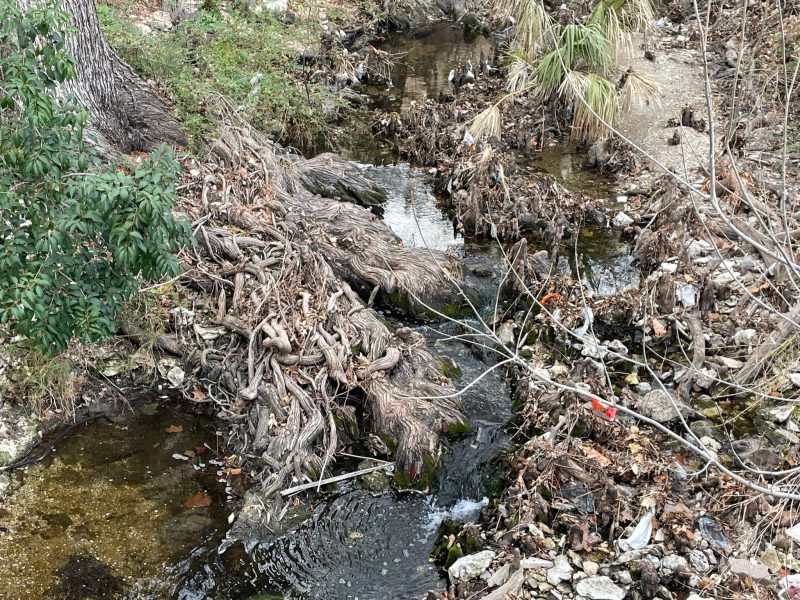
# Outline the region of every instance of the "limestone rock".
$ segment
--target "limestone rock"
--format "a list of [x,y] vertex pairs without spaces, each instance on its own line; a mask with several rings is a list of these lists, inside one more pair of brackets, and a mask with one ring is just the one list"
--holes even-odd
[[448,573],[452,581],[468,581],[477,577],[487,569],[490,565],[495,556],[495,552],[489,550],[485,550],[480,552],[464,556],[455,561],[448,569]]
[[580,597],[595,600],[623,600],[626,594],[624,590],[613,582],[611,579],[605,576],[595,576],[583,579],[576,584],[575,590]]
[[554,566],[547,571],[547,582],[553,585],[557,585],[563,581],[569,581],[572,577],[573,569],[566,555],[560,555],[555,558]]

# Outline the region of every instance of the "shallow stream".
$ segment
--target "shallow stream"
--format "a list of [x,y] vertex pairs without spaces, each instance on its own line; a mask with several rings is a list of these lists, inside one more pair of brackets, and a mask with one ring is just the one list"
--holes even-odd
[[[463,411],[473,424],[469,433],[450,440],[432,495],[366,492],[354,481],[343,482],[289,533],[262,541],[246,551],[238,544],[221,555],[216,550],[227,527],[223,485],[216,480],[220,466],[210,463],[217,442],[210,422],[160,407],[122,419],[94,421],[60,443],[54,456],[16,476],[16,491],[0,505],[0,556],[6,557],[6,568],[0,576],[0,597],[16,600],[67,597],[78,580],[102,581],[111,595],[88,594],[84,597],[151,598],[212,599],[302,598],[351,599],[419,598],[429,590],[443,590],[446,582],[429,558],[442,518],[469,519],[476,515],[496,474],[492,459],[510,440],[503,428],[511,416],[511,388],[498,369],[463,394]],[[394,165],[386,149],[363,133],[345,153],[362,164],[365,172],[390,192],[382,217],[407,244],[447,250],[462,258],[488,304],[500,276],[501,252],[495,244],[456,236],[450,216],[431,190],[426,173],[403,164]],[[466,38],[460,29],[445,23],[424,36],[392,39],[386,49],[401,55],[392,87],[368,90],[377,103],[398,110],[447,90],[449,70],[470,59],[477,64],[481,53],[493,53],[494,44],[488,38]],[[610,229],[596,228],[583,232],[577,243],[578,261],[565,260],[560,268],[586,280],[599,295],[637,284],[626,247]],[[611,197],[610,183],[588,170],[582,159],[568,148],[552,147],[523,166],[532,171],[548,171],[570,189]],[[405,323],[423,331],[436,352],[452,365],[456,386],[466,386],[490,366],[462,344],[440,340],[448,325]],[[209,506],[190,506],[198,491]],[[188,458],[185,453],[206,445],[206,453]],[[399,326],[397,315],[386,315]]]

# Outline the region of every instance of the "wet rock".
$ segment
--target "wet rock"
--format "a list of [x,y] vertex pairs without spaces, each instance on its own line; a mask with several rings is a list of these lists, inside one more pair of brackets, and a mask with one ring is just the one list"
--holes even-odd
[[663,424],[670,423],[679,420],[679,412],[684,418],[691,414],[691,408],[684,404],[683,402],[659,389],[656,389],[649,392],[637,401],[635,407],[641,414]]
[[661,561],[661,569],[663,573],[668,575],[671,574],[688,572],[689,568],[688,561],[684,557],[677,555],[667,555]]
[[448,569],[448,573],[452,581],[468,581],[477,577],[487,569],[490,565],[495,556],[494,551],[486,550],[477,553],[464,556],[455,561]]
[[729,559],[729,567],[732,574],[743,579],[749,577],[756,581],[766,582],[770,580],[770,572],[766,565],[760,562],[742,558]]
[[693,549],[689,555],[689,561],[694,569],[695,570],[701,573],[707,572],[711,566],[705,553],[699,549]]
[[390,484],[390,481],[386,474],[382,471],[374,471],[374,472],[363,475],[360,479],[362,487],[366,490],[372,492],[381,492],[387,490]]
[[614,218],[612,222],[615,226],[620,228],[628,226],[634,223],[634,219],[632,218],[622,211],[620,211]]
[[575,590],[580,597],[595,600],[623,600],[626,594],[624,590],[614,583],[610,578],[603,576],[596,576],[594,577],[589,577],[578,582],[575,586]]
[[557,585],[563,581],[569,581],[572,577],[573,569],[566,555],[561,555],[555,558],[554,566],[547,571],[547,581],[552,585]]

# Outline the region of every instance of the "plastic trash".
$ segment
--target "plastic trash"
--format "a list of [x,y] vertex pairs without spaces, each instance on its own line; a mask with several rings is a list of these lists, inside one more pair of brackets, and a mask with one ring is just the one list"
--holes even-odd
[[652,534],[652,519],[656,513],[652,509],[643,515],[631,534],[628,538],[622,538],[617,541],[618,548],[624,552],[641,549],[648,545]]
[[731,547],[732,545],[725,534],[721,526],[714,519],[704,516],[698,519],[698,526],[702,534],[712,547],[719,549],[726,549]]

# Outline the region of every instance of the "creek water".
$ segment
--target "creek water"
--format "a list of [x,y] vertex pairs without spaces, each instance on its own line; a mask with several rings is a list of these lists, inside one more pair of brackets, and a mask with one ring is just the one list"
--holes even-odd
[[[419,598],[429,590],[444,590],[442,574],[429,560],[439,523],[446,518],[463,520],[475,517],[497,475],[493,457],[511,442],[504,426],[512,415],[510,386],[498,369],[462,394],[463,411],[472,424],[469,433],[450,439],[431,495],[367,492],[355,481],[342,482],[308,513],[298,515],[289,531],[244,548],[238,543],[221,554],[217,550],[227,527],[223,485],[216,480],[218,465],[210,464],[213,452],[184,460],[175,456],[202,445],[217,448],[213,427],[207,421],[162,407],[122,419],[94,421],[60,443],[53,457],[15,476],[15,490],[0,506],[0,555],[8,559],[0,581],[0,598],[14,600],[54,598],[178,598],[182,600],[296,598],[356,599]],[[501,253],[498,245],[456,235],[449,213],[432,191],[426,173],[404,164],[394,164],[389,151],[356,128],[355,142],[344,152],[389,192],[382,217],[406,244],[450,251],[463,259],[472,285],[481,291],[482,302],[489,306],[500,277]],[[391,87],[368,89],[376,104],[398,110],[447,90],[449,69],[494,52],[493,41],[484,37],[466,38],[461,29],[445,23],[422,36],[393,38],[385,48],[399,56]],[[584,230],[577,241],[577,260],[564,259],[561,268],[586,281],[599,295],[637,285],[625,245],[607,227]],[[403,323],[403,317],[386,312],[388,322],[416,327],[424,333],[434,351],[452,366],[455,384],[462,389],[493,364],[460,343],[443,340],[454,328],[446,323]],[[610,183],[587,169],[583,159],[570,148],[552,147],[522,167],[551,173],[570,189],[611,197]],[[199,491],[208,496],[211,506],[189,508],[188,499]],[[181,433],[167,432],[175,424]]]

